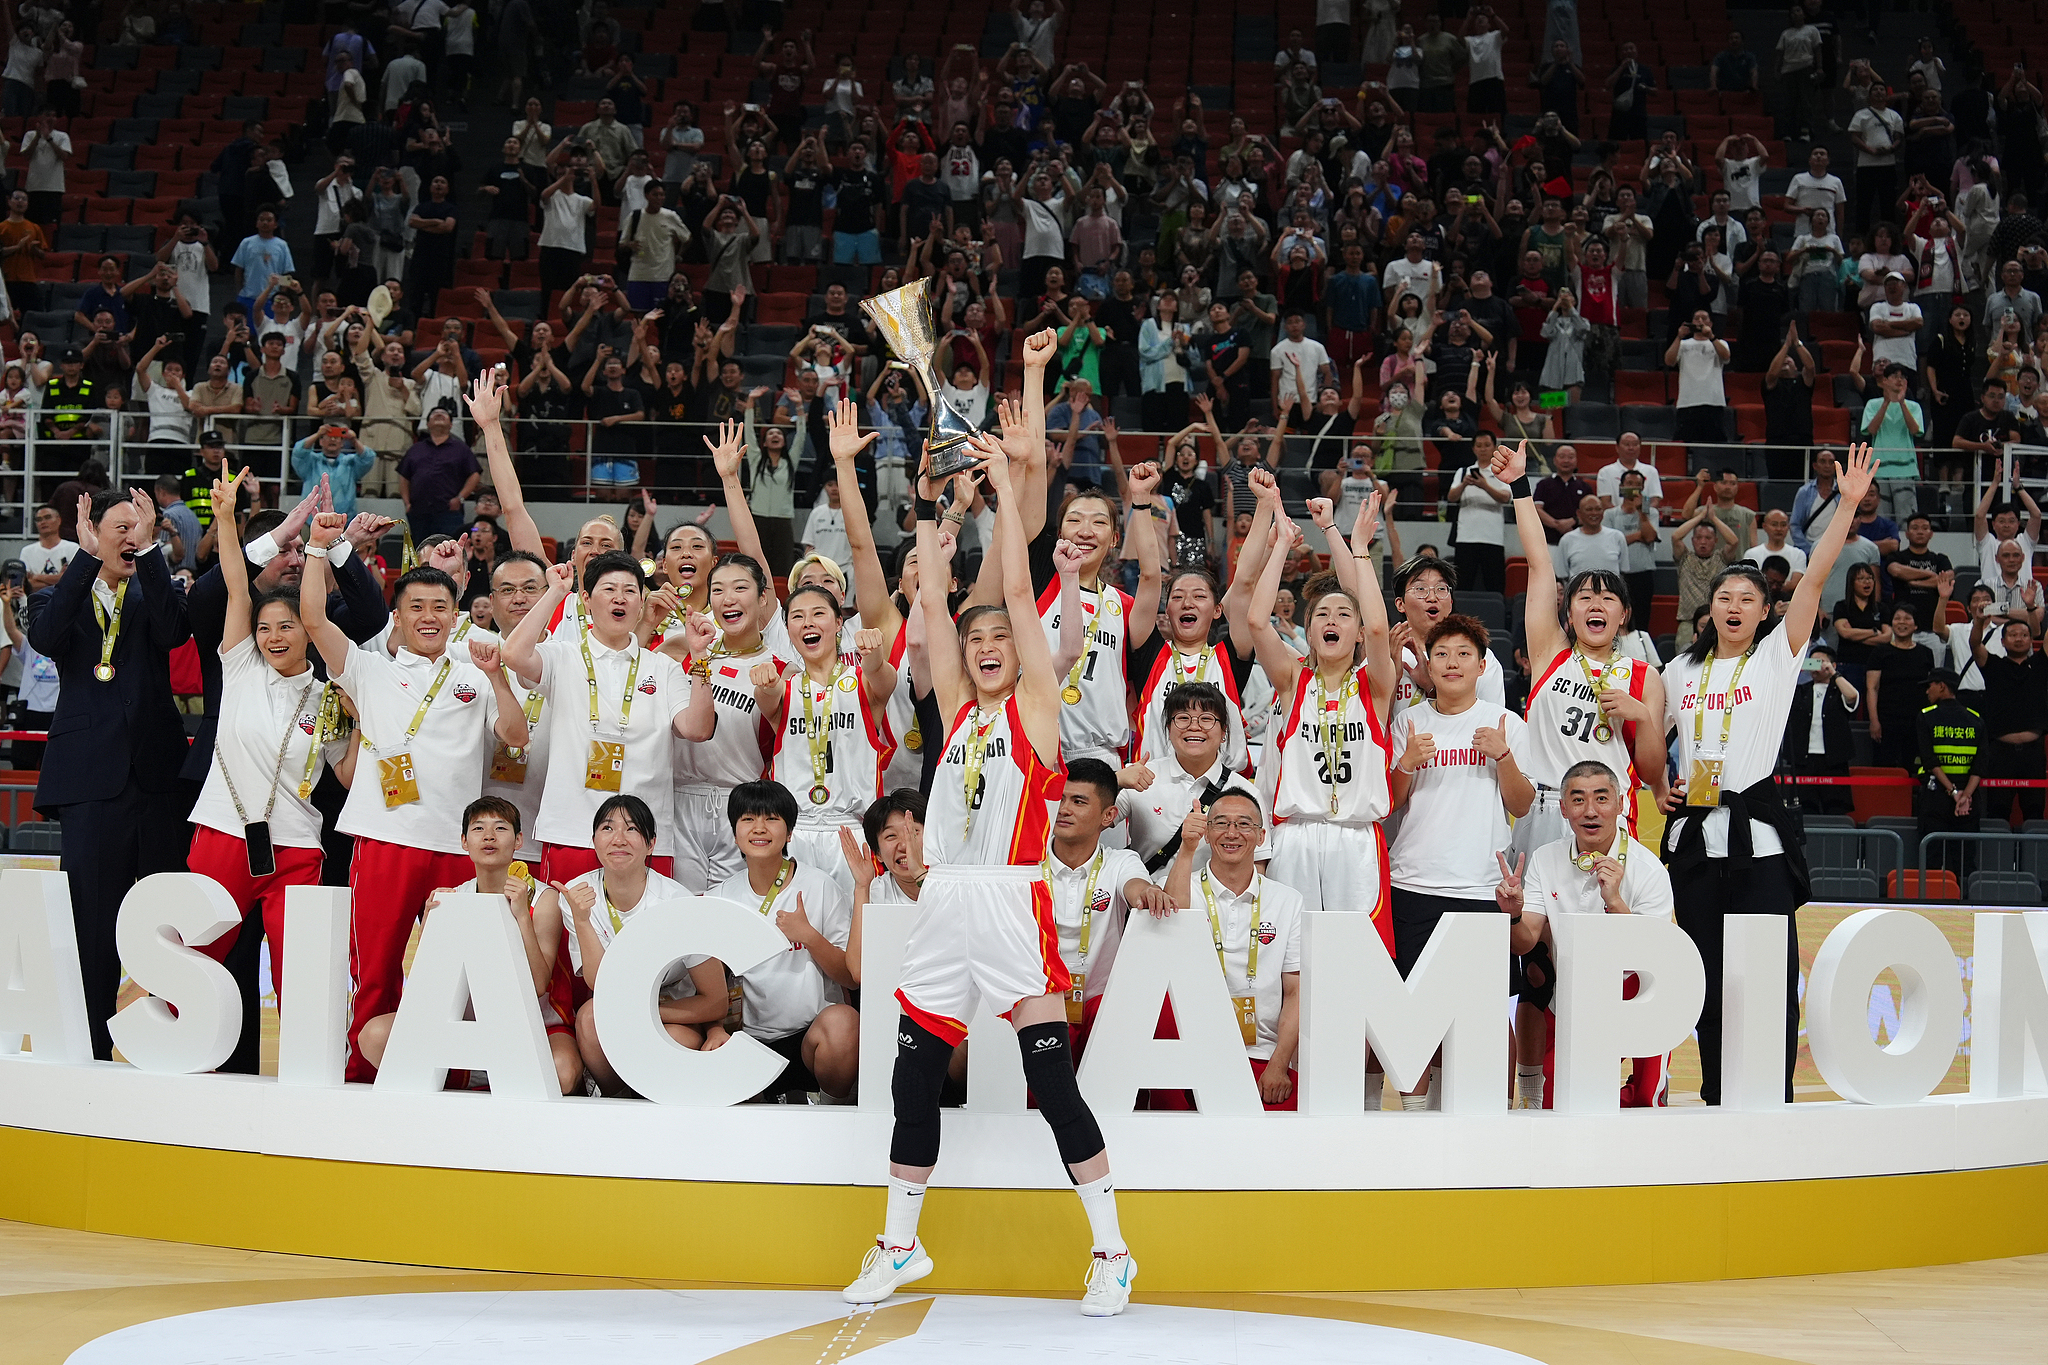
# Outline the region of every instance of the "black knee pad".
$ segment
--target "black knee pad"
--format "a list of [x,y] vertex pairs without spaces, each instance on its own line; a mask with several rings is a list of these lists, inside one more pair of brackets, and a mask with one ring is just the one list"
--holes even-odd
[[1026,1080],[1046,1121],[1051,1126],[1062,1160],[1070,1165],[1082,1163],[1101,1152],[1105,1146],[1100,1129],[1079,1091],[1069,1050],[1068,1027],[1063,1021],[1027,1026],[1017,1032]]
[[892,1093],[895,1117],[890,1159],[895,1164],[921,1168],[935,1165],[940,1151],[940,1099],[954,1047],[906,1015],[901,1015],[898,1027],[899,1048],[892,1076]]
[[1549,1009],[1555,997],[1556,971],[1547,943],[1539,940],[1528,953],[1522,955],[1518,964],[1521,989],[1518,993],[1521,1001],[1539,1008]]

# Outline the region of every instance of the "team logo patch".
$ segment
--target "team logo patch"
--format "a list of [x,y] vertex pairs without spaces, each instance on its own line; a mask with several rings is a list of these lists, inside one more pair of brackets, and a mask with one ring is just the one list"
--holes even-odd
[[317,722],[315,716],[301,715],[297,722],[298,726],[305,734],[312,735],[315,731]]
[[1258,942],[1263,946],[1269,945],[1275,940],[1277,933],[1275,926],[1269,922],[1261,922],[1258,928]]
[[652,678],[641,681],[637,690],[643,694],[650,696],[656,695],[657,685]]
[[1090,914],[1105,910],[1110,906],[1111,900],[1110,894],[1106,891],[1098,888],[1091,903]]
[[480,694],[474,687],[466,683],[461,683],[452,688],[452,694],[461,702],[465,704],[472,702]]
[[854,691],[857,684],[857,679],[853,675],[849,674],[841,677],[838,685],[841,691],[850,693]]

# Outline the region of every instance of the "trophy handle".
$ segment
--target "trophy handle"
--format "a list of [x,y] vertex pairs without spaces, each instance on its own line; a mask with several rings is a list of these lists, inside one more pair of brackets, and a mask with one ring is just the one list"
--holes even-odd
[[925,476],[935,481],[946,479],[971,467],[982,458],[970,441],[979,430],[971,424],[948,403],[936,398],[932,400],[932,414],[928,424],[924,464]]

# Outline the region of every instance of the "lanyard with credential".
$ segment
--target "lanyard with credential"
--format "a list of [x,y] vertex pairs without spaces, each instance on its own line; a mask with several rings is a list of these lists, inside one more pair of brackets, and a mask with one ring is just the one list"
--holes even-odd
[[96,594],[92,597],[94,613],[102,632],[100,661],[93,671],[96,679],[102,682],[110,682],[116,674],[111,659],[121,631],[128,580],[124,580],[113,589],[114,605],[110,616]]
[[[1253,896],[1250,921],[1248,927],[1248,951],[1246,981],[1248,989],[1255,987],[1259,944],[1260,910],[1262,898],[1262,877],[1254,871],[1251,889]],[[1227,976],[1227,966],[1224,961],[1224,946],[1220,918],[1209,872],[1205,867],[1201,879],[1215,950]]]
[[[1081,915],[1079,935],[1079,951],[1084,963],[1089,949],[1092,925],[1093,899],[1105,856],[1099,848],[1087,872],[1081,906]],[[1052,854],[1049,850],[1042,860],[1042,871],[1049,889],[1054,886]]]
[[[595,733],[599,723],[599,689],[594,662],[586,633],[578,640],[585,665],[591,730]],[[620,709],[619,732],[623,737],[628,725],[637,676],[639,654],[637,650],[630,657]]]
[[777,875],[769,891],[764,895],[757,912],[764,918],[770,915],[781,891],[792,877],[796,867],[795,859],[785,859],[778,871]]
[[[405,734],[404,748],[409,750],[411,744],[420,729],[431,706],[449,674],[453,662],[451,658],[444,656],[434,680],[417,709]],[[365,730],[364,735],[366,744],[369,738]]]
[[[1721,728],[1719,753],[1725,756],[1731,733],[1737,691],[1746,664],[1755,650],[1753,644],[1739,659],[1728,687]],[[1717,656],[1710,652],[1702,669],[1696,697],[1695,721],[1693,739],[1696,757],[1703,740],[1707,700],[1710,694],[1711,671]]]

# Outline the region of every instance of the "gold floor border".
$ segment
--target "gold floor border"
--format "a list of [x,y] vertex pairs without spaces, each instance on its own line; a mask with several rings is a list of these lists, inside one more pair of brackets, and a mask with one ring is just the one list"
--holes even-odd
[[[1147,1289],[1155,1293],[1371,1291],[1704,1281],[1898,1268],[2007,1257],[2048,1251],[2048,1163],[1985,1170],[1779,1182],[1601,1188],[1312,1191],[1123,1191],[1122,1228],[1142,1258]],[[154,1144],[0,1126],[0,1218],[157,1240],[361,1260],[502,1271],[737,1283],[839,1285],[882,1220],[883,1191],[868,1187],[687,1182],[393,1166]],[[1074,1289],[1074,1253],[1089,1236],[1078,1201],[1063,1190],[934,1190],[922,1228],[938,1264],[928,1288],[1064,1294]]]

